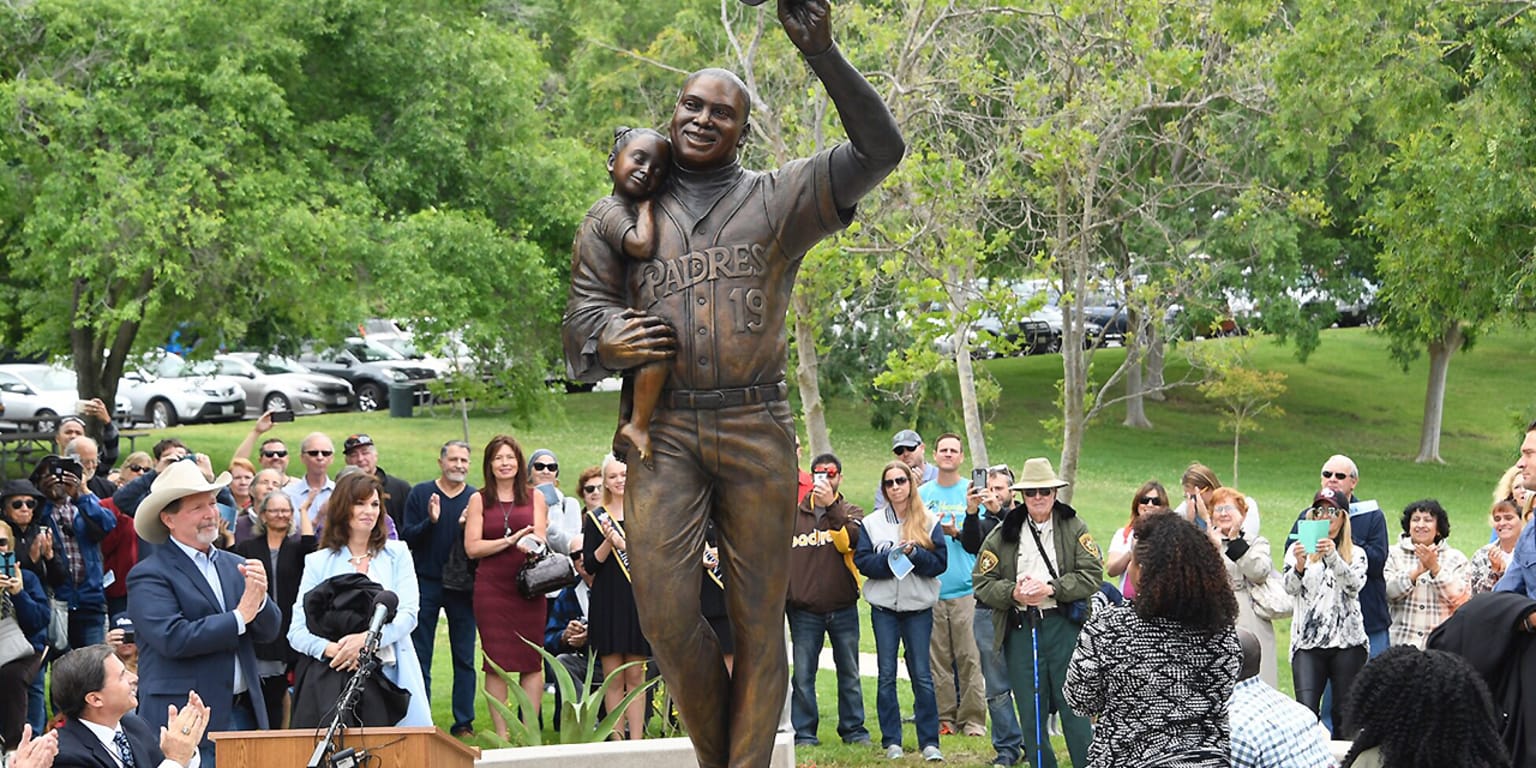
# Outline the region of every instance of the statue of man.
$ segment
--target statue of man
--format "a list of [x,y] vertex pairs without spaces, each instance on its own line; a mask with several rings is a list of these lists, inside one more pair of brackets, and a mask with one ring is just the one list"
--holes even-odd
[[[801,258],[815,243],[849,225],[858,202],[897,166],[906,148],[894,119],[879,95],[833,43],[828,0],[779,0],[779,21],[837,107],[849,141],[766,173],[740,168],[737,155],[750,134],[750,98],[742,81],[730,71],[708,68],[689,75],[679,93],[669,131],[673,167],[668,182],[653,198],[655,257],[643,262],[627,261],[584,223],[573,247],[572,285],[562,333],[572,378],[590,381],[660,360],[669,364],[667,385],[650,427],[651,463],[631,462],[627,479],[628,541],[634,590],[642,624],[704,768],[768,765],[787,684],[787,662],[782,631],[797,483],[792,412],[786,398],[786,314]],[[699,594],[706,524],[715,522],[735,645],[734,668],[728,672],[716,637],[700,613]]]

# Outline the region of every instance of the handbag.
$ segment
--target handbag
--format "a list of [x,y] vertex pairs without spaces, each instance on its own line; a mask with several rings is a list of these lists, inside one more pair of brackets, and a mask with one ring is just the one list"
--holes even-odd
[[28,657],[35,653],[34,648],[23,632],[12,608],[9,595],[0,596],[4,604],[3,608],[0,612],[0,667],[22,658]]
[[51,612],[47,635],[48,644],[59,654],[70,650],[69,637],[69,606],[68,601],[51,598],[49,600]]
[[570,558],[558,554],[542,544],[537,552],[528,554],[516,577],[518,589],[524,598],[531,600],[542,597],[548,593],[564,589],[577,583],[580,578],[576,572]]
[[1271,621],[1292,616],[1294,601],[1292,596],[1285,592],[1281,581],[1283,577],[1272,569],[1268,578],[1261,584],[1250,584],[1248,589],[1254,614],[1258,618],[1265,621]]

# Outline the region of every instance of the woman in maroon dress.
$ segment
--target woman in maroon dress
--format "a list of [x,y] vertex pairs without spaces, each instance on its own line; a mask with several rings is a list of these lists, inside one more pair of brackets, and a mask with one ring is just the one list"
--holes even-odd
[[[479,561],[473,597],[474,611],[485,656],[506,671],[519,674],[519,683],[534,705],[534,711],[524,714],[526,723],[537,728],[538,710],[544,694],[543,658],[524,639],[541,646],[548,602],[543,595],[528,600],[518,592],[516,575],[527,557],[526,548],[538,548],[544,541],[548,517],[545,500],[529,487],[522,448],[511,436],[497,435],[486,445],[483,461],[484,483],[481,492],[468,503],[464,526],[466,555]],[[507,701],[507,684],[485,664],[485,692],[501,701]],[[494,708],[490,713],[498,736],[506,740],[509,727]]]

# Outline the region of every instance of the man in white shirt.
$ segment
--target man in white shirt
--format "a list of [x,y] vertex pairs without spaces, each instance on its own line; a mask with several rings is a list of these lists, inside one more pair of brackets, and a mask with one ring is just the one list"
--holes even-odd
[[53,664],[51,691],[55,709],[65,717],[65,724],[57,729],[58,752],[52,763],[57,768],[199,768],[200,760],[198,745],[207,726],[209,711],[195,691],[189,693],[184,707],[170,706],[167,726],[162,728],[157,740],[154,728],[132,712],[139,706],[136,694],[137,675],[129,671],[108,645],[99,644],[72,651]]

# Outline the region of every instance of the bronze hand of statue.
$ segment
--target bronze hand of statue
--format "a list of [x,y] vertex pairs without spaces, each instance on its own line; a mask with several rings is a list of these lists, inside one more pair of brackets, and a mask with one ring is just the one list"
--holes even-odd
[[830,6],[828,0],[779,0],[778,16],[789,38],[805,56],[813,56],[825,53],[833,45],[830,23]]
[[612,319],[600,334],[598,342],[598,360],[605,369],[616,371],[625,370],[652,362],[668,360],[675,355],[676,345],[675,333],[661,318],[631,309],[626,309]]

